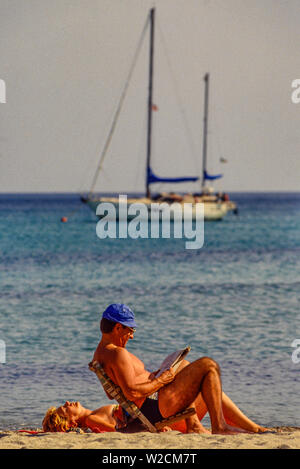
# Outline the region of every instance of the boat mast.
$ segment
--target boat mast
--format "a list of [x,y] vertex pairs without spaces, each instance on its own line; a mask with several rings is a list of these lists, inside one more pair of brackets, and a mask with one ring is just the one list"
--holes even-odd
[[208,103],[209,81],[209,75],[207,72],[204,77],[205,86],[204,107],[204,120],[203,141],[203,149],[202,170],[202,191],[203,191],[205,184],[205,178],[207,159],[207,135],[208,113]]
[[147,140],[147,156],[146,179],[146,196],[150,199],[150,191],[148,179],[149,175],[150,164],[151,150],[151,143],[152,121],[152,104],[153,82],[153,66],[154,44],[154,28],[155,10],[153,7],[150,11],[150,47],[149,70],[149,77],[148,100],[148,117]]

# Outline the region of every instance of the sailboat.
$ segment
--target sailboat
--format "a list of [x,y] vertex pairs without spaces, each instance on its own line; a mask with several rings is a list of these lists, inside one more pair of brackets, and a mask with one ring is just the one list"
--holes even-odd
[[[210,184],[210,182],[221,178],[224,176],[221,174],[213,175],[208,172],[207,167],[207,153],[208,131],[208,120],[209,98],[209,84],[210,76],[207,72],[204,77],[204,81],[205,85],[204,90],[204,117],[203,121],[204,125],[203,132],[203,140],[202,163],[202,177],[201,192],[193,194],[195,200],[200,201],[205,204],[212,203],[217,203],[222,205],[223,209],[226,213],[231,210],[236,214],[238,213],[238,209],[236,203],[230,200],[228,194],[219,192],[215,194],[213,187],[207,183],[208,180]],[[220,159],[225,162],[225,159]]]
[[[127,206],[134,203],[144,203],[150,213],[152,203],[161,203],[162,209],[169,205],[170,215],[170,219],[176,219],[176,210],[172,209],[174,202],[181,204],[190,203],[192,219],[196,218],[196,209],[197,203],[204,203],[204,221],[210,221],[220,220],[228,213],[228,204],[223,200],[217,197],[207,194],[203,185],[202,189],[202,193],[181,195],[173,192],[158,194],[152,194],[150,188],[152,184],[159,183],[166,183],[175,184],[185,182],[194,182],[199,180],[199,176],[189,177],[181,177],[173,178],[160,177],[155,174],[151,167],[152,120],[152,114],[155,107],[153,100],[154,52],[155,12],[153,7],[149,14],[147,24],[150,23],[150,39],[149,62],[147,129],[147,133],[145,185],[145,195],[140,197],[127,197],[126,202]],[[119,197],[99,197],[95,194],[94,190],[97,179],[102,167],[103,159],[108,147],[120,113],[131,74],[130,72],[116,113],[95,174],[93,179],[92,186],[89,192],[86,196],[81,196],[82,202],[87,203],[95,214],[99,204],[108,202],[114,205],[117,219],[118,218],[120,203]],[[205,124],[205,139],[204,148],[206,161],[207,133],[207,108],[204,120]],[[209,178],[206,171],[206,166],[204,166],[203,181]],[[206,95],[208,98],[208,91]]]

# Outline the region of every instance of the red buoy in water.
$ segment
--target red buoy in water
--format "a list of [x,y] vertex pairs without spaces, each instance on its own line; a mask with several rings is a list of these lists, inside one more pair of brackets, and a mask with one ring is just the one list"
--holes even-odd
[[61,222],[67,222],[68,220],[68,218],[64,216],[64,217],[61,218]]

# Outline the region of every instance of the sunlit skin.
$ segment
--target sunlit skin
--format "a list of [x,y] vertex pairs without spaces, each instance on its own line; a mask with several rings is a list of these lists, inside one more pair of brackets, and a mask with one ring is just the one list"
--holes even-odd
[[116,420],[113,417],[113,413],[114,405],[107,405],[95,410],[91,410],[86,408],[82,406],[80,402],[72,402],[66,401],[64,405],[57,408],[58,414],[68,419],[69,426],[80,427],[84,427],[91,428],[92,430],[100,426],[107,431],[115,431]]
[[[116,431],[115,427],[118,421],[114,418],[113,413],[115,406],[113,405],[107,405],[93,411],[90,410],[82,406],[80,402],[72,402],[66,401],[65,404],[57,408],[57,411],[60,416],[67,418],[68,423],[70,428],[74,427],[85,428],[90,428],[94,431],[97,430],[97,426],[101,426],[101,431]],[[169,427],[165,427],[161,430],[162,432],[176,430],[186,434],[187,429],[185,421],[183,419],[181,422],[177,422]],[[207,433],[211,433],[208,430]]]
[[160,412],[164,418],[168,417],[194,405],[197,414],[185,420],[185,431],[190,432],[203,433],[208,431],[202,426],[200,421],[208,411],[210,416],[212,433],[218,434],[232,434],[242,432],[263,432],[264,428],[256,424],[246,417],[222,390],[219,367],[210,357],[203,357],[191,363],[183,361],[181,367],[176,373],[171,369],[164,372],[156,379],[156,373],[146,370],[142,361],[126,349],[126,345],[134,336],[134,330],[117,323],[110,333],[103,333],[94,355],[93,359],[102,363],[107,374],[115,383],[119,385],[127,398],[135,402],[137,406],[141,407],[146,397],[159,390],[158,399]]

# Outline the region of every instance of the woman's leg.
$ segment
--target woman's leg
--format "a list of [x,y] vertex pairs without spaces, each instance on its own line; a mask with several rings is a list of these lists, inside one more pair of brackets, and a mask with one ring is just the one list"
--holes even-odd
[[266,430],[266,428],[262,427],[251,420],[241,411],[227,395],[223,391],[222,400],[222,404],[223,412],[225,419],[227,423],[231,422],[234,425],[249,431],[255,432],[255,433]]
[[185,367],[177,373],[173,381],[161,388],[158,395],[159,407],[162,416],[166,418],[192,405],[201,392],[203,398],[205,402],[210,416],[212,433],[231,434],[240,432],[243,430],[231,426],[227,424],[223,414],[222,405],[222,391],[219,366],[216,362],[208,357],[202,357]]
[[[229,425],[236,426],[247,431],[254,432],[256,433],[261,431],[265,431],[266,429],[258,425],[248,418],[234,403],[223,391],[222,393],[222,404],[223,414],[226,421]],[[207,412],[207,408],[205,403],[201,394],[197,398],[195,402],[197,413],[199,420],[202,420]]]

